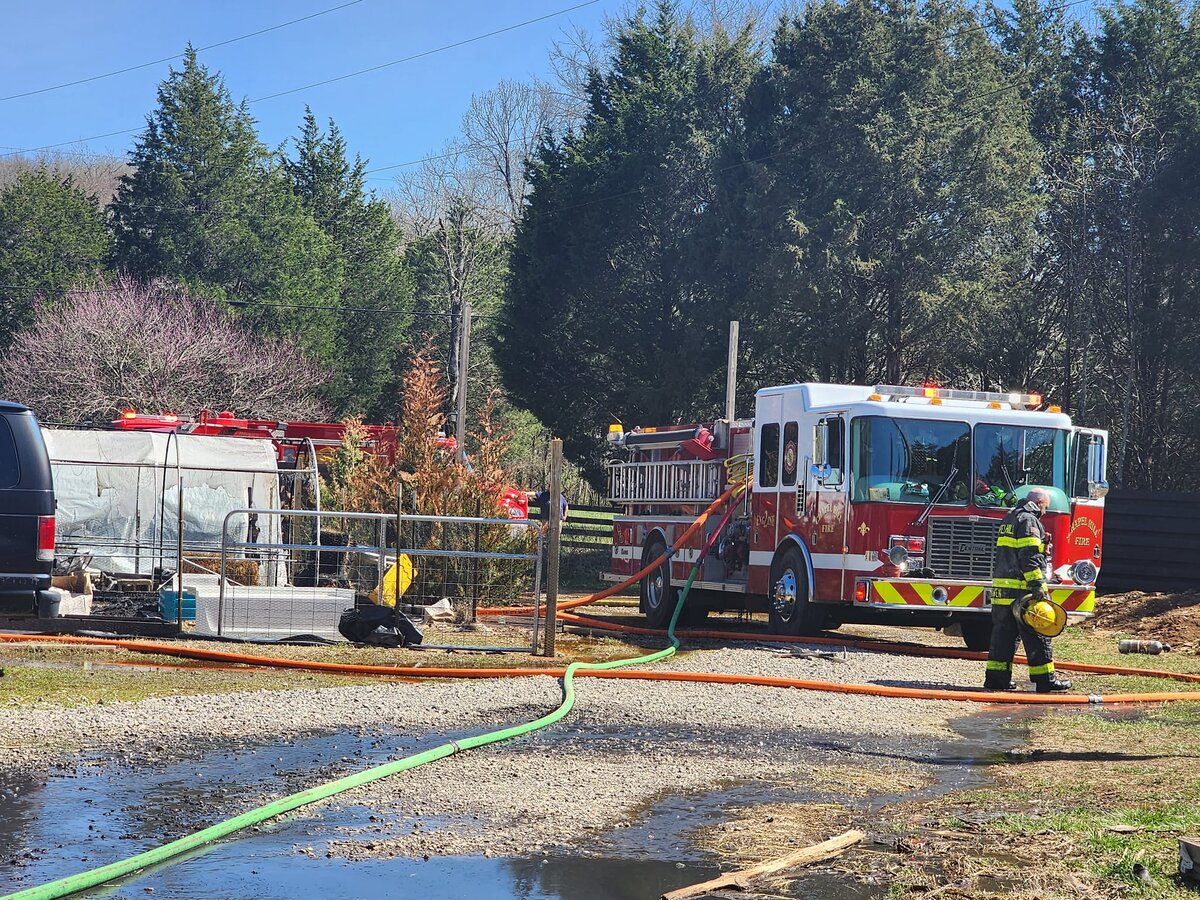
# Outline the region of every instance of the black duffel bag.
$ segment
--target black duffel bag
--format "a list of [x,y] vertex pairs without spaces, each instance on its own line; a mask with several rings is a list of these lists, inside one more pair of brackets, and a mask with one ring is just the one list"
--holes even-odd
[[410,644],[417,645],[422,643],[423,635],[409,619],[400,611],[391,607],[369,604],[345,610],[339,620],[338,630],[349,641],[360,644],[371,644],[389,647],[397,647]]

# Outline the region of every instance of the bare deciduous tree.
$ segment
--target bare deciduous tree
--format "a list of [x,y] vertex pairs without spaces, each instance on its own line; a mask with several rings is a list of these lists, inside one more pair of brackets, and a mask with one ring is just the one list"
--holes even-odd
[[87,196],[95,195],[101,206],[107,205],[114,195],[121,177],[129,171],[129,165],[121,159],[89,153],[59,152],[45,152],[34,156],[13,156],[0,160],[0,190],[12,183],[22,174],[44,168],[63,175],[70,175],[78,188]]
[[205,409],[227,410],[249,417],[281,420],[318,418],[323,413],[314,393],[328,376],[289,339],[265,339],[255,336],[218,305],[190,297],[178,287],[164,283],[144,284],[123,276],[114,283],[79,290],[53,308],[40,309],[33,327],[16,340],[0,365],[5,396],[28,404],[46,421],[69,424],[110,419],[124,409],[193,414]]
[[519,219],[525,195],[525,166],[536,149],[539,140],[547,131],[557,135],[582,111],[582,100],[539,81],[527,84],[506,80],[489,92],[473,96],[463,120],[463,132],[467,142],[464,151],[479,167],[483,176],[495,179],[497,192],[508,201],[510,220],[514,223]]
[[508,230],[510,209],[503,186],[482,169],[460,144],[450,146],[442,156],[424,161],[416,171],[397,179],[397,190],[389,197],[406,240],[411,243],[423,243],[437,254],[439,277],[444,281],[447,314],[450,325],[446,369],[453,381],[450,397],[451,407],[457,402],[458,388],[457,380],[459,335],[464,300],[479,305],[480,298],[476,285],[502,265],[505,250],[503,239]]

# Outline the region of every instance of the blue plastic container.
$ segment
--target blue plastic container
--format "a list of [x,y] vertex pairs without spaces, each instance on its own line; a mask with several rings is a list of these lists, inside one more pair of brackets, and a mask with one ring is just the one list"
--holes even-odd
[[[178,608],[177,591],[163,588],[159,592],[159,605],[161,617],[166,621],[171,622],[177,621]],[[183,594],[183,619],[194,621],[196,616],[196,595],[194,591],[185,588]]]

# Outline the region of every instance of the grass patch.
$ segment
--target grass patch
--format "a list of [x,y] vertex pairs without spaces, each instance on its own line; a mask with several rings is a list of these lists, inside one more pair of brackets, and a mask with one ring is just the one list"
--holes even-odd
[[[1010,754],[1011,762],[993,766],[990,786],[930,801],[894,805],[885,810],[886,824],[911,851],[884,862],[898,898],[953,887],[953,896],[980,897],[1001,894],[1024,897],[1160,898],[1164,900],[1195,900],[1198,892],[1177,878],[1177,837],[1200,833],[1200,702],[1083,712],[1058,711],[1033,721],[1027,746]],[[1146,867],[1153,882],[1147,886],[1134,876],[1135,863]]]
[[1200,656],[1185,649],[1156,655],[1119,653],[1116,646],[1119,640],[1131,637],[1127,632],[1105,632],[1090,628],[1074,626],[1066,629],[1054,642],[1055,657],[1076,662],[1200,674]]
[[[219,663],[210,665],[165,655],[136,653],[110,646],[24,643],[0,644],[0,667],[6,671],[0,679],[0,707],[41,705],[74,706],[103,702],[135,701],[155,697],[372,683],[387,676],[345,676],[297,670],[247,667]],[[613,637],[557,634],[558,656],[552,660],[520,652],[497,653],[468,650],[359,648],[346,644],[306,647],[278,645],[243,645],[180,641],[179,646],[264,657],[379,666],[481,668],[558,667],[573,659],[602,662],[644,654],[649,644]],[[529,627],[485,625],[473,630],[455,626],[432,626],[424,630],[427,644],[490,646],[510,646],[529,637]]]
[[256,690],[279,690],[301,687],[313,688],[352,683],[353,679],[304,673],[282,673],[255,671],[235,672],[213,669],[163,670],[115,669],[105,668],[102,661],[97,665],[27,665],[4,663],[4,676],[0,680],[0,702],[12,707],[53,706],[71,707],[98,703],[133,702],[153,697],[222,693]]

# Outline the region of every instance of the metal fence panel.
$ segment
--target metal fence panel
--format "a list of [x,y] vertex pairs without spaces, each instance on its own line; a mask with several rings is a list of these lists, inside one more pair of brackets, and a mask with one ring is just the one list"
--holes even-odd
[[[433,607],[462,621],[473,621],[478,607],[535,606],[540,598],[542,537],[538,523],[524,520],[304,510],[261,510],[249,508],[231,511],[226,518],[217,576],[197,601],[197,629],[224,636],[274,638],[305,634],[340,640],[337,626],[341,613],[352,606],[379,601],[378,589],[400,552],[409,558],[414,568],[413,581],[400,600],[400,608],[418,621]],[[282,557],[274,563],[287,573],[285,585],[266,587],[240,584],[234,572],[237,566],[272,555]],[[233,524],[248,517],[278,517],[284,522],[282,541],[264,544],[239,539],[246,529]],[[531,648],[536,649],[538,618],[530,616]]]

